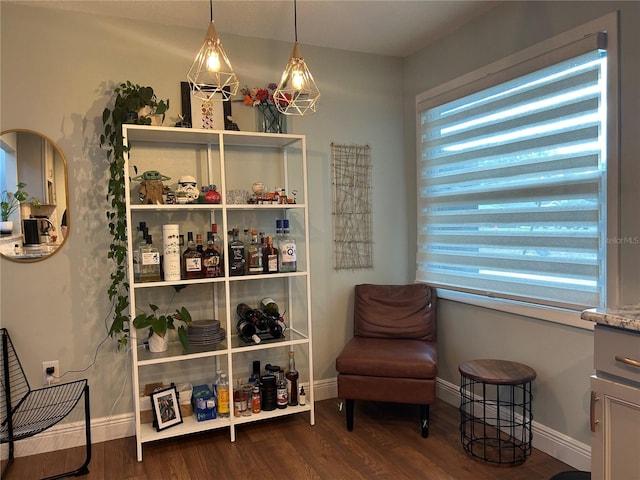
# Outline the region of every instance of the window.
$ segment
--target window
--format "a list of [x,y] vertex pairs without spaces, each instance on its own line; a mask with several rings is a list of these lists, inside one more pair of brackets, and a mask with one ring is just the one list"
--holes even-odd
[[610,199],[617,199],[617,184],[608,180],[609,157],[608,152],[608,109],[618,109],[609,97],[607,35],[601,31],[494,72],[471,74],[451,88],[446,87],[418,96],[417,103],[418,144],[418,202],[417,279],[441,288],[530,304],[579,310],[604,304],[607,291],[607,230],[617,223],[608,217]]

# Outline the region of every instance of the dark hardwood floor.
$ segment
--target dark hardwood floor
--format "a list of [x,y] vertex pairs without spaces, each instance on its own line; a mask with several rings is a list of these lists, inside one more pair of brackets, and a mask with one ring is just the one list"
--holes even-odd
[[[308,413],[236,427],[236,441],[231,443],[226,429],[147,444],[143,447],[144,462],[137,462],[134,437],[94,444],[90,472],[84,479],[152,480],[169,479],[185,480],[228,479],[325,479],[338,480],[375,479],[514,480],[547,480],[556,473],[573,469],[567,465],[535,449],[523,465],[511,468],[486,465],[471,458],[461,448],[459,434],[459,416],[457,408],[440,401],[431,407],[430,436],[426,440],[420,436],[418,406],[356,402],[354,430],[348,433],[345,427],[345,413],[338,398],[316,402],[316,424],[310,427]],[[81,447],[27,457],[17,458],[6,478],[10,480],[32,480],[73,468],[83,462],[85,451]]]

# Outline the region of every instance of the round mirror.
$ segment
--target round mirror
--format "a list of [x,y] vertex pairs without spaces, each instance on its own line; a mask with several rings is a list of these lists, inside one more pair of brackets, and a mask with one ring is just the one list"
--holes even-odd
[[32,262],[42,260],[54,254],[66,240],[69,234],[68,191],[66,159],[59,146],[49,138],[37,132],[24,129],[16,129],[0,132],[0,255],[4,258],[18,262]]

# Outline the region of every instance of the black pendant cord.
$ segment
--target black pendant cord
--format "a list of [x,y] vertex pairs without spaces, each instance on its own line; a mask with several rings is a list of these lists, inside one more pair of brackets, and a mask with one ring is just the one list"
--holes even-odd
[[298,40],[297,29],[297,4],[296,0],[294,0],[294,24],[295,42],[299,41]]
[[210,0],[210,21],[213,22],[213,8],[212,4],[213,0]]

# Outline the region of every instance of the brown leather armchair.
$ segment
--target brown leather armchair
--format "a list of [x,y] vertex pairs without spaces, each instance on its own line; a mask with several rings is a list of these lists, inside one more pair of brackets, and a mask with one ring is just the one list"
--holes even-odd
[[435,400],[437,368],[436,319],[436,292],[428,285],[416,283],[409,285],[383,285],[363,284],[355,286],[354,319],[354,337],[346,345],[336,359],[338,397],[346,400],[347,430],[353,431],[354,400],[360,400],[416,404],[420,405],[421,431],[423,437],[428,437],[429,427],[429,407]]

